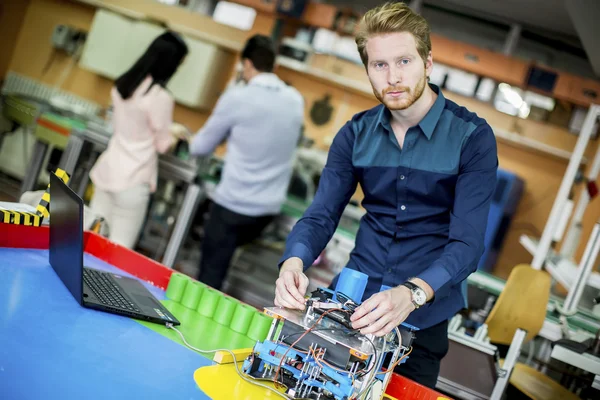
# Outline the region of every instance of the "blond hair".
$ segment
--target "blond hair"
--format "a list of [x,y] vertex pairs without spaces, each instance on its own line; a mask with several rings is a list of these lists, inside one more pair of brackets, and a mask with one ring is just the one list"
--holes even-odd
[[393,2],[384,4],[368,11],[361,19],[355,41],[362,60],[366,68],[368,61],[368,55],[366,49],[368,39],[374,36],[378,35],[403,32],[408,32],[415,38],[417,50],[423,61],[426,61],[431,50],[430,31],[429,25],[423,17],[415,12],[403,2]]

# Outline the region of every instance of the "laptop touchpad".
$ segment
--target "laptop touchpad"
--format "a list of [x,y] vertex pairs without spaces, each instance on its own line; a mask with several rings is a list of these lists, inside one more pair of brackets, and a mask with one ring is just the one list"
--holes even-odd
[[146,296],[138,295],[133,295],[137,303],[142,306],[154,308],[158,308],[159,306],[154,298]]

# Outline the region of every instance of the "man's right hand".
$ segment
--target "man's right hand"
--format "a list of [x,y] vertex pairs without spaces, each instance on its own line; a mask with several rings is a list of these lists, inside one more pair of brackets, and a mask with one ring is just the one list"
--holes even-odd
[[305,302],[304,295],[308,287],[309,280],[303,272],[303,263],[301,258],[293,257],[286,260],[281,267],[279,277],[276,282],[276,287],[274,305],[281,307],[303,310],[305,306]]

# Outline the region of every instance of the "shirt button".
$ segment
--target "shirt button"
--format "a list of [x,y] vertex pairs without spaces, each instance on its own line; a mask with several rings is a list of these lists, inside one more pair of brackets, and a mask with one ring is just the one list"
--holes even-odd
[[403,176],[402,174],[400,177],[401,180],[404,180],[405,178],[404,174]]
[[392,269],[390,269],[392,268],[388,269],[388,273],[392,273]]
[[402,209],[404,211],[406,208],[405,204],[404,206],[403,204],[401,207],[401,211]]

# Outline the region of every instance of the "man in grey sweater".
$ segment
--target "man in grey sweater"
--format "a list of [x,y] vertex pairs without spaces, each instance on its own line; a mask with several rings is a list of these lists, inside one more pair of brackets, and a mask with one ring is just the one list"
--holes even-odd
[[300,136],[304,112],[304,102],[299,92],[286,84],[273,73],[275,53],[271,40],[265,36],[256,35],[249,39],[241,55],[243,67],[242,76],[247,85],[229,88],[219,100],[207,122],[190,143],[190,152],[194,155],[208,155],[222,142],[227,139],[227,149],[222,177],[215,193],[209,219],[205,228],[205,239],[203,243],[199,280],[219,290],[226,276],[229,265],[236,248],[255,239],[279,212],[285,200],[292,173],[294,154]]

